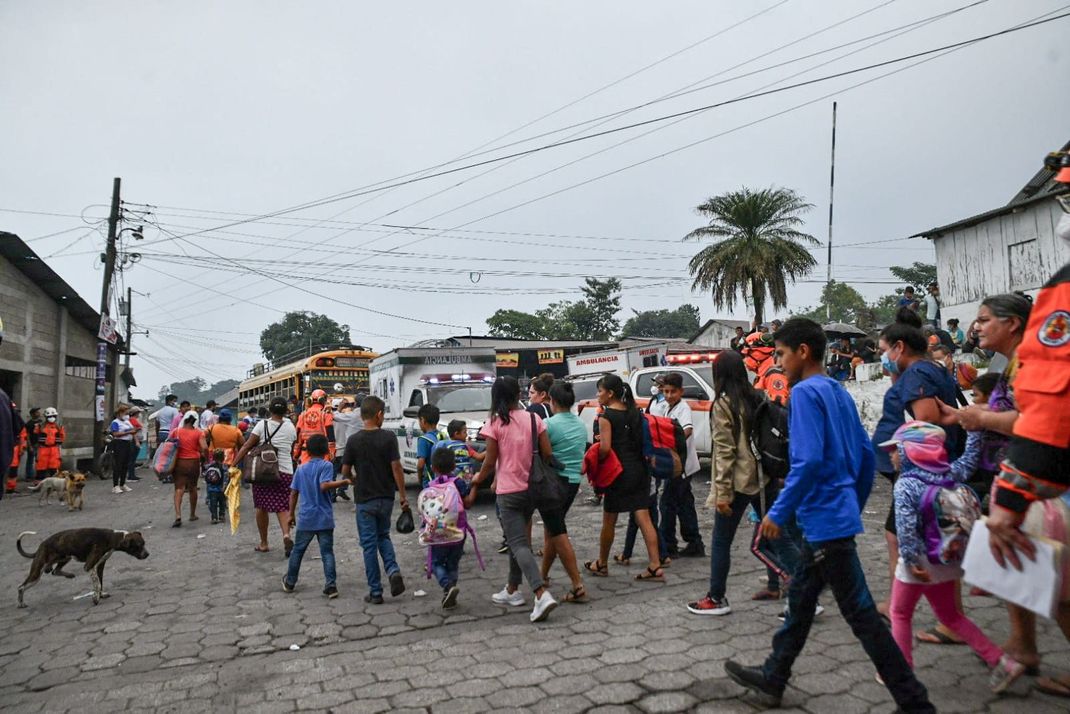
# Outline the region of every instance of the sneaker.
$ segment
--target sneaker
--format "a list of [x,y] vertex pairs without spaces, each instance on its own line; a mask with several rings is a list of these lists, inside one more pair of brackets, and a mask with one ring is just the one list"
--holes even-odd
[[728,660],[724,665],[726,673],[737,684],[760,695],[766,705],[773,707],[780,707],[784,687],[777,687],[768,681],[759,667],[750,667]]
[[142,480],[141,477],[135,476],[128,476],[126,481],[138,481]]
[[689,543],[684,549],[679,551],[678,557],[691,558],[705,557],[706,553],[702,544],[703,543]]
[[456,607],[458,597],[460,590],[458,586],[455,584],[444,589],[444,595],[441,604],[442,608],[449,609]]
[[379,605],[385,603],[382,594],[375,595],[369,594],[364,596],[363,600],[367,603]]
[[123,492],[129,492],[133,490],[130,486],[124,484],[119,488],[121,488]]
[[585,498],[585,502],[589,505],[596,506],[600,506],[602,503],[602,498],[596,495]]
[[403,578],[399,571],[389,575],[390,591],[392,597],[397,597],[403,593],[404,593],[405,589]]
[[344,501],[351,501],[351,497],[348,494],[346,490],[340,490],[337,495]]
[[[777,617],[781,622],[785,621],[789,610],[788,604],[783,609]],[[814,616],[816,618],[820,616],[825,612],[825,608],[819,604],[815,607]]]
[[535,623],[544,621],[549,615],[551,611],[557,607],[558,603],[552,596],[548,589],[544,589],[542,596],[535,599],[535,604],[530,617],[531,622]]
[[989,686],[992,692],[998,694],[1003,692],[1011,686],[1026,670],[1025,666],[1008,655],[1004,653],[996,665],[992,669],[989,678]]
[[505,554],[509,551],[509,547],[506,541],[505,542],[504,538],[502,542],[497,549],[497,553],[501,554]]
[[112,494],[120,494],[124,493],[122,488],[118,486],[114,486],[111,491]]
[[517,606],[524,606],[525,600],[519,590],[509,593],[508,588],[504,588],[500,591],[492,595],[491,598],[494,603],[502,605]]
[[323,594],[329,599],[336,599],[339,594],[336,586],[331,585],[326,587],[323,591]]
[[212,518],[211,523],[212,524],[214,525],[219,523],[219,519],[215,518]]
[[708,595],[699,601],[695,602],[689,602],[686,607],[691,613],[699,615],[706,615],[721,616],[729,614],[732,610],[727,598],[717,601]]
[[294,584],[289,583],[284,577],[282,583],[282,587],[284,592],[289,593],[293,593],[295,588]]

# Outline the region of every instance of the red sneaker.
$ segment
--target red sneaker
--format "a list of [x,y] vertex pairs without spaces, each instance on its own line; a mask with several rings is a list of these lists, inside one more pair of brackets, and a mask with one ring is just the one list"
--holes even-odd
[[720,601],[716,601],[708,595],[699,601],[687,603],[687,608],[691,613],[699,615],[705,615],[722,616],[731,613],[731,607],[725,597]]

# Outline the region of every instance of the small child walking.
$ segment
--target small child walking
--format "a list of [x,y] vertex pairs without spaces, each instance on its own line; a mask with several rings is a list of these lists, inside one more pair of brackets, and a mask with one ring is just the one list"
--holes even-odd
[[326,459],[329,449],[329,443],[326,436],[316,433],[307,440],[306,447],[310,460],[299,466],[294,474],[290,488],[290,512],[297,515],[297,529],[294,545],[288,561],[288,568],[282,584],[284,592],[292,593],[296,585],[303,556],[314,536],[317,540],[324,571],[325,583],[323,594],[332,599],[337,597],[335,560],[333,550],[334,520],[332,503],[329,496],[330,491],[341,486],[347,482],[333,479],[334,474],[333,465]]
[[890,611],[893,637],[912,668],[912,615],[922,595],[927,599],[939,622],[968,644],[991,668],[989,686],[995,694],[1005,690],[1025,671],[1025,667],[988,639],[979,628],[956,607],[955,588],[964,573],[959,563],[930,562],[923,529],[923,503],[930,488],[951,482],[962,484],[976,469],[981,449],[982,431],[969,431],[964,454],[952,463],[948,464],[944,429],[931,423],[913,420],[899,427],[890,440],[879,445],[890,452],[892,464],[900,474],[894,488],[894,503],[900,555],[892,587]]
[[203,475],[206,485],[206,497],[212,524],[218,524],[224,520],[226,512],[226,501],[224,495],[224,491],[228,478],[227,474],[228,470],[224,463],[225,453],[223,449],[215,449],[212,454],[212,461],[204,466]]
[[[459,579],[459,565],[464,549],[465,540],[455,543],[430,546],[431,572],[443,589],[442,608],[450,609],[455,608],[460,591],[458,583]],[[454,452],[446,448],[438,448],[431,452],[431,468],[436,477],[435,481],[442,478],[449,479],[447,486],[456,489],[461,500],[470,492],[469,482],[464,479],[455,476],[456,460]]]

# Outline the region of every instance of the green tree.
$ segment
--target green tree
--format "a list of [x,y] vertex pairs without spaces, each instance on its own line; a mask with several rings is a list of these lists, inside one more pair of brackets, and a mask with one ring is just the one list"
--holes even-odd
[[515,310],[499,309],[486,320],[488,327],[488,333],[492,336],[513,339],[543,339],[546,329],[545,321],[537,315]]
[[819,306],[808,308],[797,316],[810,318],[820,323],[831,322],[842,322],[850,324],[857,324],[859,320],[865,318],[868,307],[864,298],[857,290],[846,283],[836,281],[832,281],[823,287]]
[[801,231],[803,214],[814,206],[790,189],[772,188],[755,191],[744,187],[709,199],[695,209],[708,220],[708,224],[691,231],[683,240],[713,238],[715,242],[699,251],[689,263],[694,289],[711,292],[714,305],[719,309],[733,309],[740,297],[749,297],[753,302],[756,321],[763,322],[766,301],[770,300],[774,309],[786,308],[788,284],[808,274],[818,264],[805,246],[820,245],[816,238]]
[[306,311],[287,312],[281,321],[272,324],[263,330],[260,336],[260,347],[265,357],[273,362],[280,359],[287,359],[288,355],[307,355],[310,344],[314,350],[319,345],[350,343],[349,325],[341,325],[329,317]]
[[[892,266],[888,269],[895,277],[906,285],[910,285],[924,292],[928,285],[937,281],[937,270],[935,265],[915,261],[910,267],[899,266]],[[896,293],[901,295],[903,288],[897,288]]]
[[620,325],[617,315],[620,311],[621,283],[619,279],[613,278],[603,280],[587,277],[582,291],[585,299],[580,303],[587,309],[573,309],[572,319],[580,339],[601,340],[610,340],[618,332]]
[[240,385],[240,381],[235,379],[227,379],[211,384],[199,377],[162,386],[158,392],[158,399],[162,404],[168,394],[175,394],[180,401],[187,400],[196,405],[203,405],[209,398],[216,398]]
[[686,303],[675,310],[661,310],[639,311],[633,310],[633,316],[626,321],[621,332],[621,338],[636,337],[688,338],[699,330],[699,308]]

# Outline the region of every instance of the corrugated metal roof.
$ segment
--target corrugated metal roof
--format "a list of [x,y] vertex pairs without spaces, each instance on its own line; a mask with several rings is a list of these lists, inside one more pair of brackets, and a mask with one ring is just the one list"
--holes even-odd
[[[18,236],[11,233],[0,231],[0,256],[6,259],[52,299],[66,308],[72,319],[96,337],[100,323],[100,315],[65,281],[50,267]],[[121,347],[124,343],[124,338],[120,336],[116,348]]]

